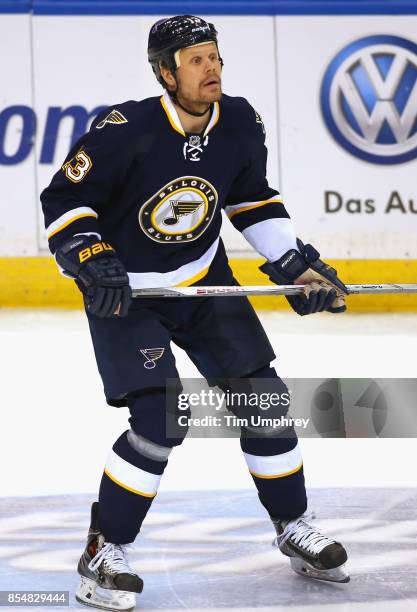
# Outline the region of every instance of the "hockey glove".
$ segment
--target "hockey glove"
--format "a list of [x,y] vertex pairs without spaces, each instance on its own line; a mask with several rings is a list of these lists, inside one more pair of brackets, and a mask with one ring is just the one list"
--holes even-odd
[[58,264],[68,276],[74,278],[78,287],[83,294],[86,308],[89,313],[100,317],[127,316],[132,294],[127,273],[123,265],[116,255],[113,247],[94,236],[80,235],[75,236],[56,251],[55,257]]
[[304,295],[285,296],[292,308],[300,315],[305,315],[323,311],[338,313],[346,310],[345,299],[345,294],[348,294],[348,289],[337,276],[337,271],[321,260],[319,252],[310,244],[304,245],[301,240],[297,239],[298,251],[291,249],[278,260],[272,263],[268,262],[260,266],[260,270],[269,276],[270,280],[279,285],[292,284],[307,284]]

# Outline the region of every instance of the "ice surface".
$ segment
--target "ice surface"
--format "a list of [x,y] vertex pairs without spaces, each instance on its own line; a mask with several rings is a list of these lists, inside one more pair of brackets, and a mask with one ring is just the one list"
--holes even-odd
[[[411,612],[416,609],[417,597],[417,491],[408,489],[344,489],[315,489],[310,492],[310,506],[316,513],[315,523],[329,534],[342,540],[349,553],[350,584],[339,584],[311,581],[293,574],[287,558],[271,545],[273,530],[253,491],[173,492],[163,492],[159,494],[130,555],[132,567],[144,578],[145,590],[137,599],[137,610],[186,610],[244,611],[337,612]],[[78,579],[74,569],[82,549],[89,518],[88,508],[91,496],[4,499],[0,501],[0,590],[70,590],[70,609],[86,609],[75,601],[73,595]]]

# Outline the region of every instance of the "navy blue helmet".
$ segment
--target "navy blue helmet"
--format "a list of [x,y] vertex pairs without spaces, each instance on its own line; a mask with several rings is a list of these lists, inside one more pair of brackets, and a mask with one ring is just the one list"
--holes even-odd
[[173,74],[177,68],[175,57],[175,52],[183,48],[207,42],[213,42],[217,45],[217,32],[213,24],[209,23],[198,17],[190,15],[180,15],[160,20],[153,25],[149,33],[148,46],[148,60],[158,81],[163,85],[165,84],[160,71],[160,62],[162,62]]

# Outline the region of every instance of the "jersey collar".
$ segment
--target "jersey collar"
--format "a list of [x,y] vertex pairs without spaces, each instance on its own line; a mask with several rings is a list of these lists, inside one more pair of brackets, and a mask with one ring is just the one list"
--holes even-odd
[[[181,124],[178,114],[169,94],[166,91],[160,99],[161,104],[164,110],[173,129],[186,138],[186,135]],[[204,132],[203,136],[206,136],[219,120],[220,110],[219,102],[215,102],[211,116],[208,124]]]

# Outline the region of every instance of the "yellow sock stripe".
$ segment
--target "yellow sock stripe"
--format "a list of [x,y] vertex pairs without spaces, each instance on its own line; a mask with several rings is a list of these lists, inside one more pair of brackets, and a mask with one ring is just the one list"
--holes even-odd
[[272,475],[264,475],[258,474],[249,470],[251,474],[252,475],[258,478],[265,479],[276,479],[286,477],[295,473],[300,470],[303,466],[303,462],[301,462],[299,466],[292,470],[288,472],[282,474]]
[[72,218],[64,223],[59,227],[48,235],[48,239],[55,235],[64,229],[77,220],[81,219],[79,218],[90,217],[97,218],[97,215],[96,215],[92,213],[85,213],[76,216]]
[[147,498],[152,498],[156,496],[156,492],[155,494],[148,494],[134,489],[124,484],[119,481],[109,473],[107,469],[105,469],[104,472],[109,478],[119,486],[131,492]]
[[282,200],[278,199],[274,199],[276,200],[269,200],[257,203],[252,205],[248,205],[233,211],[232,211],[227,215],[229,219],[231,219],[236,215],[246,211],[251,210],[268,204],[277,203],[281,203],[282,205]]

